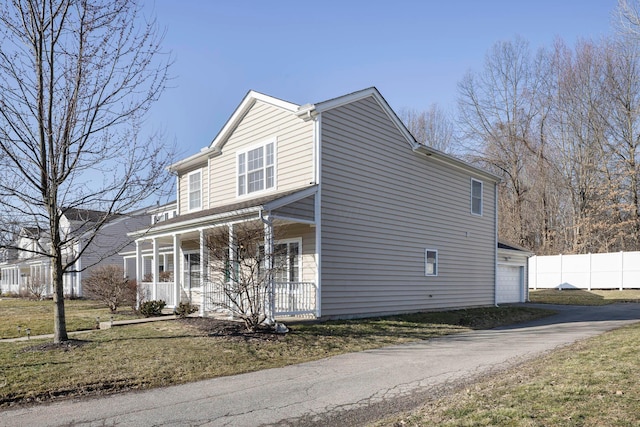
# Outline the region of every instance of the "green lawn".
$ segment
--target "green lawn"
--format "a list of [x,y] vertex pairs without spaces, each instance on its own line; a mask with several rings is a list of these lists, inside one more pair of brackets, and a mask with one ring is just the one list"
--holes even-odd
[[595,290],[589,291],[576,289],[568,290],[545,289],[543,290],[530,290],[529,296],[532,303],[562,304],[577,305],[604,305],[613,303],[628,302],[640,302],[640,290],[636,289],[628,290]]
[[[54,304],[52,300],[34,301],[26,299],[1,297],[0,302],[0,339],[13,338],[26,335],[26,329],[29,328],[32,336],[53,333],[53,314]],[[91,329],[95,328],[98,317],[102,321],[110,320],[111,312],[101,303],[94,300],[65,300],[65,306],[67,331],[74,331]],[[136,317],[130,309],[123,309],[113,317],[117,320]]]
[[[40,346],[46,342],[34,340],[0,344],[0,406],[36,401],[47,401],[56,396],[74,396],[162,386],[298,363],[334,355],[424,339],[481,328],[489,328],[546,316],[552,312],[523,307],[486,308],[347,321],[290,324],[291,331],[285,336],[267,336],[268,339],[248,336],[218,336],[195,326],[200,320],[189,319],[165,321],[120,327],[83,334],[76,346],[43,350]],[[3,328],[8,328],[17,321],[4,315],[0,321]],[[70,303],[70,316],[76,306]],[[17,311],[26,316],[23,312],[33,305]]]

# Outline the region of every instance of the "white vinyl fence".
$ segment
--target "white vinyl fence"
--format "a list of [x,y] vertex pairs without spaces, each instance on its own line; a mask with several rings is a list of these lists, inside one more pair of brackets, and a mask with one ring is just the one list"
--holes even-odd
[[625,289],[640,288],[640,252],[618,252],[612,253],[572,255],[536,256],[529,258],[529,287],[535,289],[545,289],[549,288],[568,289]]

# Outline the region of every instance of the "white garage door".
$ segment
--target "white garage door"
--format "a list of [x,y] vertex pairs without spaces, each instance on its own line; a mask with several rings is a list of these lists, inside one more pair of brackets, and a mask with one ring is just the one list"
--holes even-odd
[[497,304],[523,302],[522,276],[524,268],[520,266],[498,265],[497,272]]

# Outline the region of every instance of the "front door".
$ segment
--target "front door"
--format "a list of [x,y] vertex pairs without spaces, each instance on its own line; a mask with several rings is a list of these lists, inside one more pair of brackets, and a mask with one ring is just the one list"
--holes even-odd
[[183,287],[188,293],[189,300],[191,300],[191,290],[201,286],[200,254],[197,252],[192,252],[190,253],[184,253],[183,264]]
[[291,282],[300,282],[300,277],[299,259],[300,251],[300,243],[295,241],[274,244],[274,281],[278,283]]

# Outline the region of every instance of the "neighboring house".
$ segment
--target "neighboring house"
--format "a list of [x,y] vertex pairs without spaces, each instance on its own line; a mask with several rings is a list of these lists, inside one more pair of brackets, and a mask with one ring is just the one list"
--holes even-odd
[[528,259],[535,254],[519,246],[499,240],[498,245],[497,278],[496,285],[496,301],[498,304],[527,302],[529,300],[528,289]]
[[148,298],[165,300],[170,308],[185,300],[200,306],[201,315],[212,309],[211,281],[207,267],[206,234],[216,227],[228,227],[232,236],[235,225],[244,222],[262,222],[265,235],[276,235],[274,246],[287,251],[287,270],[273,286],[276,302],[275,315],[311,314],[320,318],[355,317],[438,309],[496,305],[497,222],[496,205],[498,177],[449,155],[417,143],[376,88],[370,88],[319,103],[299,105],[250,91],[209,146],[169,167],[177,177],[177,215],[136,234],[136,254],[127,254],[128,275],[137,277]]
[[3,249],[0,259],[0,291],[18,293],[22,290],[41,288],[45,292],[49,277],[48,273],[48,260],[37,254],[48,250],[49,242],[46,231],[36,227],[23,227],[15,237],[13,247]]
[[[148,224],[148,210],[144,209],[127,215],[111,215],[89,244],[89,240],[95,226],[107,214],[103,212],[83,209],[67,208],[62,211],[61,222],[61,237],[71,242],[63,248],[63,257],[70,258],[84,250],[81,256],[76,262],[73,271],[63,275],[64,293],[69,296],[82,296],[82,277],[93,267],[111,264],[122,265],[122,258],[117,252],[133,248],[133,242],[126,234]],[[40,254],[49,252],[50,245],[47,237],[48,233],[40,229],[24,227],[17,237],[15,247],[4,251],[6,255],[4,260],[0,260],[0,288],[1,292],[28,293],[35,290],[45,295],[53,294],[51,261],[49,257]]]

